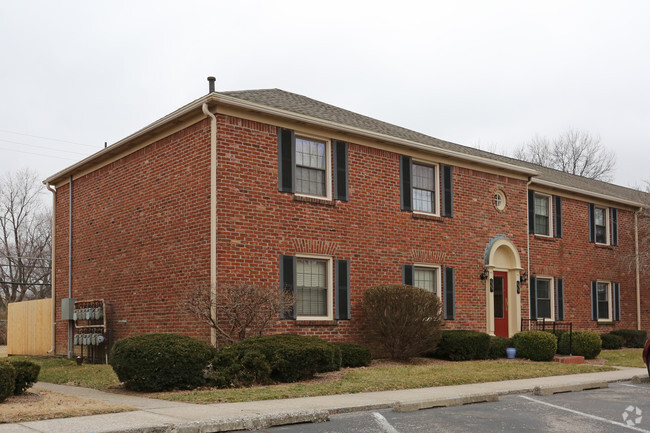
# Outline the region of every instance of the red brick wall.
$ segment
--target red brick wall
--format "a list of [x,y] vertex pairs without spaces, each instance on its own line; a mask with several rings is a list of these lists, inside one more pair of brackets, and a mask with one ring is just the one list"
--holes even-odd
[[[425,262],[456,268],[456,319],[446,323],[445,327],[486,330],[485,283],[479,279],[487,243],[497,235],[505,235],[517,247],[523,267],[527,262],[527,194],[525,181],[458,167],[453,168],[454,218],[419,218],[400,210],[399,154],[349,143],[349,202],[298,199],[292,194],[278,192],[277,131],[275,126],[218,115],[217,286],[251,283],[277,288],[279,283],[279,258],[281,254],[320,253],[350,261],[352,320],[320,323],[278,320],[270,331],[322,336],[332,340],[360,341],[360,303],[364,289],[380,284],[401,282],[401,265]],[[209,340],[209,329],[182,308],[189,289],[209,280],[210,244],[210,124],[205,120],[74,181],[73,190],[73,297],[82,299],[102,298],[113,304],[115,339],[142,332],[178,332]],[[635,328],[634,283],[621,266],[605,267],[619,252],[631,250],[631,213],[619,211],[619,247],[601,248],[587,242],[586,202],[564,199],[564,238],[548,241],[531,236],[531,272],[565,278],[566,316],[580,328],[592,328],[588,282],[596,278],[620,282],[623,319],[617,327]],[[68,184],[57,189],[56,266],[57,319],[60,319],[60,298],[67,297],[68,273]],[[66,353],[67,322],[57,320],[57,353]],[[506,212],[497,212],[491,202],[497,187],[507,194]],[[528,317],[528,292],[525,286],[521,294],[522,317]]]
[[[378,284],[401,283],[401,266],[415,261],[432,263],[456,268],[456,320],[446,322],[446,327],[485,330],[486,322],[484,282],[478,278],[487,244],[496,234],[506,235],[519,249],[522,262],[526,262],[526,182],[466,169],[454,168],[454,218],[414,219],[412,213],[400,211],[399,154],[370,148],[351,143],[349,147],[349,202],[297,201],[292,194],[278,192],[277,155],[277,132],[275,127],[219,115],[218,183],[218,284],[255,283],[278,286],[280,254],[328,253],[335,259],[350,260],[352,320],[327,323],[304,323],[288,320],[280,321],[272,330],[323,336],[336,340],[359,340],[360,301],[364,290]],[[505,192],[509,203],[505,213],[496,212],[492,204],[493,190],[498,186]]]
[[[210,123],[205,120],[73,181],[73,276],[72,297],[81,300],[101,298],[112,304],[114,311],[112,325],[115,340],[138,332],[178,332],[209,340],[209,330],[183,309],[186,288],[202,282],[209,282],[210,244],[209,216],[210,182]],[[56,222],[56,272],[57,326],[56,349],[58,354],[67,354],[67,321],[61,321],[60,300],[68,295],[68,230],[69,184],[57,189]]]
[[[591,330],[601,333],[609,332],[614,329],[636,329],[636,288],[634,275],[624,259],[634,254],[634,229],[633,212],[618,210],[618,220],[619,242],[618,246],[604,246],[589,242],[588,202],[562,198],[563,238],[547,238],[530,234],[531,275],[540,275],[564,278],[565,292],[565,320],[573,322],[573,328]],[[621,321],[607,324],[591,321],[591,281],[602,280],[620,283]]]

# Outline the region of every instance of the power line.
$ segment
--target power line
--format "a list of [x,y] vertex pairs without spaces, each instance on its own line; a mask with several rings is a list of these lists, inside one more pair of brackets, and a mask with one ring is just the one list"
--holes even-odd
[[0,150],[8,151],[26,154],[30,155],[34,155],[48,158],[52,158],[57,159],[69,161],[76,161],[79,159],[70,158],[66,158],[57,156],[41,154],[39,153],[29,152],[13,149],[9,149],[0,147]]
[[88,153],[84,153],[66,150],[60,149],[54,149],[49,147],[19,142],[9,140],[1,139],[0,140],[0,141],[8,143],[16,144],[26,146],[37,148],[44,149],[52,151],[69,153],[74,154],[86,156],[87,154]]
[[0,129],[0,132],[9,133],[19,135],[28,136],[28,137],[44,139],[54,141],[84,146],[95,148],[98,146],[92,145],[66,140],[51,138],[40,136],[34,135],[18,132],[8,130],[4,130]]

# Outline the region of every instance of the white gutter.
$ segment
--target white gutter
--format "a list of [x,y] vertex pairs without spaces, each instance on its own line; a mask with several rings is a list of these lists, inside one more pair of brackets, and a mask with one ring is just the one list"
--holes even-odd
[[[202,103],[202,112],[211,119],[211,133],[210,140],[211,144],[210,165],[210,258],[210,307],[212,320],[216,323],[216,306],[217,284],[216,268],[217,264],[217,249],[216,245],[217,241],[217,183],[216,179],[217,161],[217,121],[216,117],[209,109],[207,103]],[[211,344],[216,347],[216,330],[211,326]]]
[[539,185],[545,186],[562,190],[572,192],[597,198],[618,203],[623,204],[634,207],[638,207],[644,205],[641,203],[632,201],[609,195],[588,191],[578,188],[556,183],[537,178],[532,179],[532,183]]
[[52,311],[51,336],[51,348],[47,353],[55,353],[56,335],[56,295],[55,274],[56,276],[55,254],[56,242],[55,244],[56,226],[56,191],[49,183],[45,183],[47,189],[52,192],[53,203],[52,206],[52,218],[51,222],[52,226],[51,231],[51,277],[50,275],[51,283]]

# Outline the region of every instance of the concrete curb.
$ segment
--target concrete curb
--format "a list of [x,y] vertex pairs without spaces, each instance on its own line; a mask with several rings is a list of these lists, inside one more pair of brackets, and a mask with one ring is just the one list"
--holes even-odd
[[498,401],[498,394],[483,394],[481,395],[472,395],[438,399],[433,399],[408,402],[398,402],[393,406],[393,411],[398,412],[410,412],[425,409],[441,407],[447,407],[458,406],[477,403]]
[[316,423],[329,421],[329,412],[320,410],[318,411],[304,411],[270,415],[256,416],[210,421],[204,421],[181,424],[174,426],[169,426],[165,433],[183,433],[226,432],[242,430],[259,430],[277,426],[304,423]]
[[561,393],[573,392],[597,389],[601,389],[608,388],[609,386],[608,382],[585,382],[583,383],[577,383],[560,386],[538,386],[533,389],[533,394],[537,396],[546,396]]

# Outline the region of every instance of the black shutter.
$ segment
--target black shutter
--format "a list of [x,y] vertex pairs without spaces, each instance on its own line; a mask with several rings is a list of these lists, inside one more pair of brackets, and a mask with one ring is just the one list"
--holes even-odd
[[348,143],[341,141],[334,141],[334,184],[335,200],[348,201]]
[[411,157],[402,155],[400,158],[400,178],[401,200],[401,209],[407,211],[412,211],[412,192],[411,185],[412,161]]
[[349,283],[350,279],[349,272],[349,261],[345,260],[336,260],[336,285],[335,290],[336,314],[335,318],[338,320],[350,320],[350,292]]
[[[296,280],[296,260],[295,256],[281,255],[280,258],[280,288],[285,291],[295,296],[296,292],[295,282]],[[282,318],[289,319],[296,319],[296,310],[295,306],[288,311],[283,312]]]
[[414,267],[411,265],[403,265],[402,268],[402,283],[405,285],[413,285],[413,281]]
[[614,245],[618,245],[618,212],[616,208],[611,208],[611,229],[612,233],[611,238],[611,244]]
[[562,238],[562,198],[559,196],[554,196],[554,237],[558,238]]
[[444,320],[455,320],[455,277],[454,268],[444,268]]
[[529,277],[529,286],[530,308],[530,319],[537,320],[537,309],[536,300],[537,302],[536,293],[537,289],[536,284],[536,277]]
[[295,164],[295,134],[293,130],[278,128],[278,165],[279,191],[284,192],[294,192]]
[[592,280],[591,285],[591,298],[592,316],[592,320],[597,321],[598,319],[598,312],[597,291],[597,282]]
[[450,166],[440,164],[441,174],[441,182],[442,202],[442,210],[441,215],[445,217],[453,217],[453,168]]
[[616,321],[620,321],[621,310],[620,305],[620,284],[618,283],[613,283],[613,308],[614,320]]
[[534,199],[534,195],[535,195],[534,191],[530,190],[528,192],[528,209],[529,229],[529,233],[533,234],[535,231],[535,218]]
[[564,283],[562,278],[558,278],[555,281],[556,298],[555,296],[556,304],[556,321],[564,321]]
[[594,244],[595,240],[595,215],[594,217],[595,209],[594,204],[590,203],[589,202],[588,209],[589,233],[589,242]]

